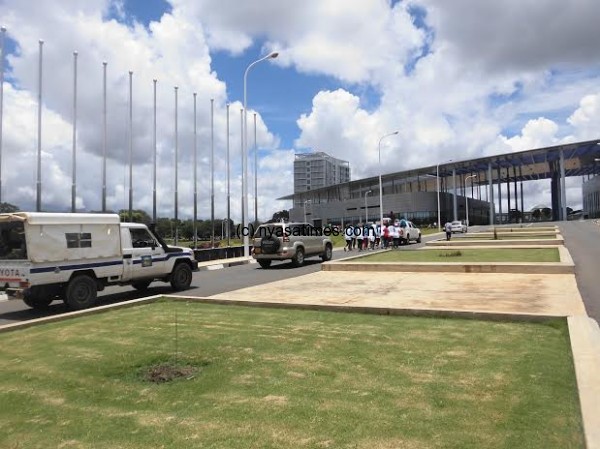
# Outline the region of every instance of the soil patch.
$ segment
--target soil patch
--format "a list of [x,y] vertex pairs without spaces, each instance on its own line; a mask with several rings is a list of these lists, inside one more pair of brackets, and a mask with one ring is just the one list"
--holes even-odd
[[160,364],[149,367],[142,371],[144,380],[154,383],[165,383],[181,378],[192,379],[197,371],[197,368],[190,366],[186,366],[170,364]]

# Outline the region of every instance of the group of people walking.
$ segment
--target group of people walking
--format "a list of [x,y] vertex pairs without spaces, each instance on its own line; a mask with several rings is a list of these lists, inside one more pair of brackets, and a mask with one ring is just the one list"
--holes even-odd
[[398,248],[400,244],[400,232],[401,222],[396,222],[381,226],[377,223],[369,224],[365,225],[361,223],[355,226],[349,225],[344,229],[345,243],[344,251],[350,251],[357,249],[358,251],[390,248]]

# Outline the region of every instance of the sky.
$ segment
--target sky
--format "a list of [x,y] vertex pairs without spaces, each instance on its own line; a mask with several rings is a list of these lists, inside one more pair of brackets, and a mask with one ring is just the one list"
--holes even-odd
[[[74,73],[73,52],[77,50],[76,181],[78,211],[101,210],[103,135],[103,61],[107,62],[107,204],[111,210],[128,209],[129,171],[129,70],[132,74],[133,207],[151,213],[153,184],[153,79],[157,79],[157,194],[158,216],[174,217],[175,175],[175,144],[177,140],[179,218],[192,218],[194,186],[193,163],[196,150],[199,219],[210,218],[211,177],[210,162],[213,153],[215,219],[226,217],[228,159],[230,167],[231,218],[241,219],[241,116],[244,70],[254,61],[276,50],[280,55],[253,66],[247,76],[248,140],[251,151],[254,146],[254,113],[256,117],[257,172],[259,219],[268,220],[274,212],[291,207],[291,203],[275,199],[293,192],[293,154],[320,150],[350,162],[352,180],[379,174],[378,143],[381,136],[399,130],[382,144],[383,173],[466,159],[599,138],[600,120],[600,2],[593,0],[504,0],[498,3],[475,0],[306,0],[301,2],[274,0],[49,0],[0,0],[0,24],[6,27],[4,67],[2,149],[2,199],[26,210],[36,209],[39,42],[43,38],[42,113],[42,209],[49,211],[69,211],[71,203],[74,112]],[[550,181],[525,182],[525,209],[550,202]],[[567,204],[575,209],[581,207],[581,178],[567,178]],[[254,218],[254,152],[249,155],[250,219]],[[194,92],[197,111],[194,127]]]

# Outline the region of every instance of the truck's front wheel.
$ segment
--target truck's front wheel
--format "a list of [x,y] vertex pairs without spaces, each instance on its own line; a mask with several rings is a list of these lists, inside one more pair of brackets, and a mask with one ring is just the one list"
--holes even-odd
[[91,307],[95,304],[97,297],[97,286],[95,280],[86,275],[80,275],[71,279],[66,289],[64,301],[68,308],[75,310],[79,310]]
[[174,268],[171,274],[170,278],[170,282],[172,287],[175,291],[179,291],[187,289],[190,287],[192,279],[192,271],[190,267],[185,263],[178,263]]

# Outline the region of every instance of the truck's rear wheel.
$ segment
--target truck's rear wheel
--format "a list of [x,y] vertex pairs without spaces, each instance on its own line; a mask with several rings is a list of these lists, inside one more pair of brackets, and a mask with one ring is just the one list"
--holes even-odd
[[97,286],[95,280],[86,275],[80,275],[71,279],[71,280],[67,286],[64,299],[65,303],[70,309],[77,310],[88,308],[94,305],[97,298]]
[[54,298],[46,296],[42,290],[35,290],[35,288],[32,288],[24,294],[23,300],[26,305],[34,309],[39,310],[44,310],[48,308],[53,299]]
[[260,266],[264,269],[269,268],[271,265],[272,261],[268,259],[259,259],[258,262]]
[[178,263],[174,268],[171,274],[170,278],[170,282],[172,287],[175,291],[179,291],[187,289],[190,287],[192,279],[192,271],[190,267],[185,263]]

